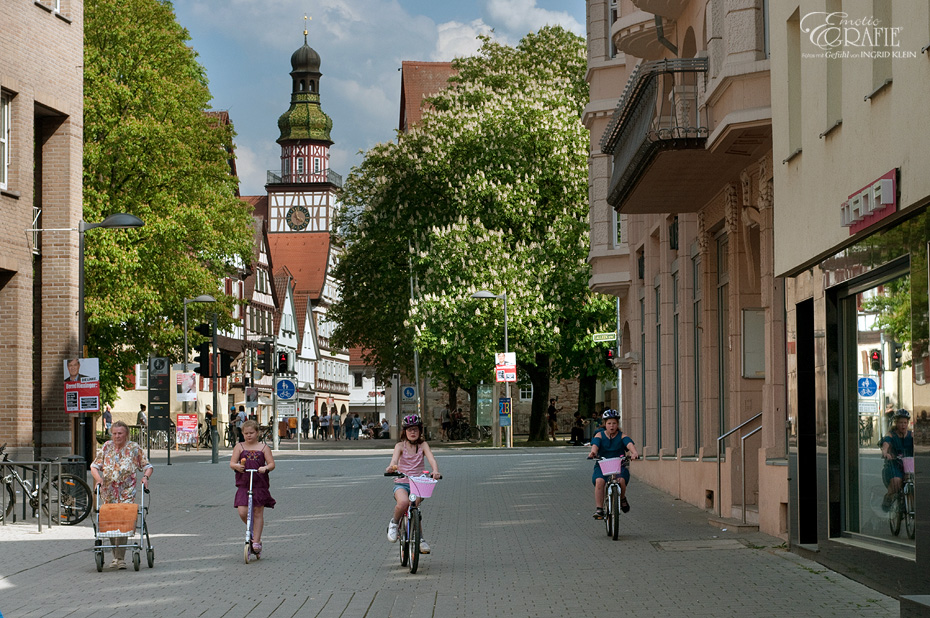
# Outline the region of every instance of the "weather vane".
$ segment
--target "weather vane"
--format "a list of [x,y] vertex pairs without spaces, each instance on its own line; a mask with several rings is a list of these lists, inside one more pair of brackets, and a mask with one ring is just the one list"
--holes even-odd
[[308,29],[308,23],[307,25],[308,20],[312,20],[312,17],[307,17],[309,16],[305,13],[304,17],[305,25],[303,35],[304,33],[305,40],[305,44],[307,43]]

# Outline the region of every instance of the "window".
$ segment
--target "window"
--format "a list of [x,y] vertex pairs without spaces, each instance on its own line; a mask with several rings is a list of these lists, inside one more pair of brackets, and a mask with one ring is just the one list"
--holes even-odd
[[[676,269],[672,275],[672,350],[673,372],[673,396],[672,400],[673,410],[674,448],[676,456],[680,445],[680,393],[679,389],[680,369],[679,326],[679,274]],[[675,267],[677,269],[677,259]]]
[[609,2],[606,38],[608,39],[609,49],[609,57],[614,58],[617,53],[617,49],[611,36],[611,31],[613,24],[617,21],[619,14],[618,0],[611,0]]
[[533,397],[533,386],[531,381],[527,375],[521,372],[519,386],[519,395],[520,401],[530,401]]
[[[729,280],[728,265],[728,236],[724,233],[717,238],[717,338],[716,344],[718,355],[717,361],[718,409],[718,435],[722,435],[727,429],[726,425],[727,419],[728,386],[727,375],[728,370],[729,332],[729,309],[728,284]],[[725,441],[722,447],[726,446]]]
[[11,97],[4,93],[0,93],[0,188],[5,189],[8,187],[8,174],[10,155],[11,113]]
[[656,357],[655,361],[656,379],[656,384],[655,388],[656,396],[656,447],[659,452],[662,448],[662,419],[663,411],[662,407],[663,403],[662,398],[662,365],[661,344],[662,338],[661,315],[661,288],[658,281],[660,276],[657,276],[654,289],[655,301],[655,335],[656,339],[655,344]]
[[135,386],[136,390],[148,390],[148,368],[146,364],[137,364],[135,367]]
[[296,172],[299,176],[300,175],[304,173],[304,158],[302,157],[297,157],[296,162]]
[[363,388],[363,374],[360,372],[354,372],[354,388]]
[[320,159],[318,158],[314,158],[314,174],[319,174],[321,170]]

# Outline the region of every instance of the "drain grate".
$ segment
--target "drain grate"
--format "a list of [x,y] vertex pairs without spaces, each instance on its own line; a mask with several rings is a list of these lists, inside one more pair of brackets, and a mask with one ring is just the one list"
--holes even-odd
[[730,550],[743,549],[747,548],[745,542],[739,539],[704,539],[702,540],[662,541],[654,541],[650,543],[657,549],[663,551],[692,551],[715,550]]

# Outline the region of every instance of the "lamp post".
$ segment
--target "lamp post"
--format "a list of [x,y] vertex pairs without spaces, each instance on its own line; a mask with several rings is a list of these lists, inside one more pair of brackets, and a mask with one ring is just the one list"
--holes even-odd
[[[188,332],[187,305],[190,303],[215,303],[216,299],[212,295],[203,294],[191,299],[183,299],[184,337],[184,353],[183,370],[186,375],[188,369],[189,354],[188,345]],[[214,456],[217,451],[217,437],[214,423],[219,410],[214,410],[214,420],[208,429],[211,433],[211,440]],[[188,403],[185,399],[183,403],[183,411],[185,415],[188,413]],[[218,405],[214,399],[214,409]],[[218,463],[214,457],[213,463]],[[211,388],[213,386],[211,381]],[[213,390],[216,390],[214,386]]]
[[[507,299],[507,293],[505,290],[502,294],[498,295],[486,290],[480,290],[472,294],[472,298],[485,299],[502,299],[504,302],[504,336],[505,354],[509,353],[508,326]],[[513,429],[512,424],[513,420],[511,417],[511,424],[507,427],[505,432],[506,438],[506,446],[512,449],[512,435]],[[510,390],[510,381],[505,382],[505,396],[509,401],[511,397]],[[491,416],[499,421],[499,414]],[[512,401],[511,402],[511,410],[513,410]]]
[[[86,231],[94,228],[119,229],[137,228],[144,226],[144,222],[137,216],[125,213],[118,213],[107,216],[101,223],[88,223],[81,219],[77,229],[79,236],[79,346],[81,358],[86,357],[86,336],[85,313],[84,284],[85,277],[84,254],[85,243],[84,236]],[[86,467],[87,463],[86,434],[86,414],[80,411],[79,416],[78,441],[78,455],[84,458]]]

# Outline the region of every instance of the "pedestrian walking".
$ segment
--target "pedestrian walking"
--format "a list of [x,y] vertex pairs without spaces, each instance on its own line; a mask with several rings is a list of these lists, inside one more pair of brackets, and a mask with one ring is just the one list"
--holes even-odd
[[112,415],[111,406],[108,404],[106,404],[102,417],[102,421],[104,426],[104,431],[105,435],[110,435],[110,432],[112,424]]
[[305,414],[302,418],[301,423],[301,427],[302,439],[307,440],[311,425],[309,417]]
[[327,412],[323,412],[325,413],[320,417],[320,430],[321,440],[328,441],[329,434],[330,416]]
[[331,416],[331,424],[333,436],[334,440],[338,441],[340,440],[341,426],[341,419],[340,414],[337,412]]
[[311,423],[312,433],[313,440],[318,438],[320,423],[320,417],[314,412],[310,419]]

